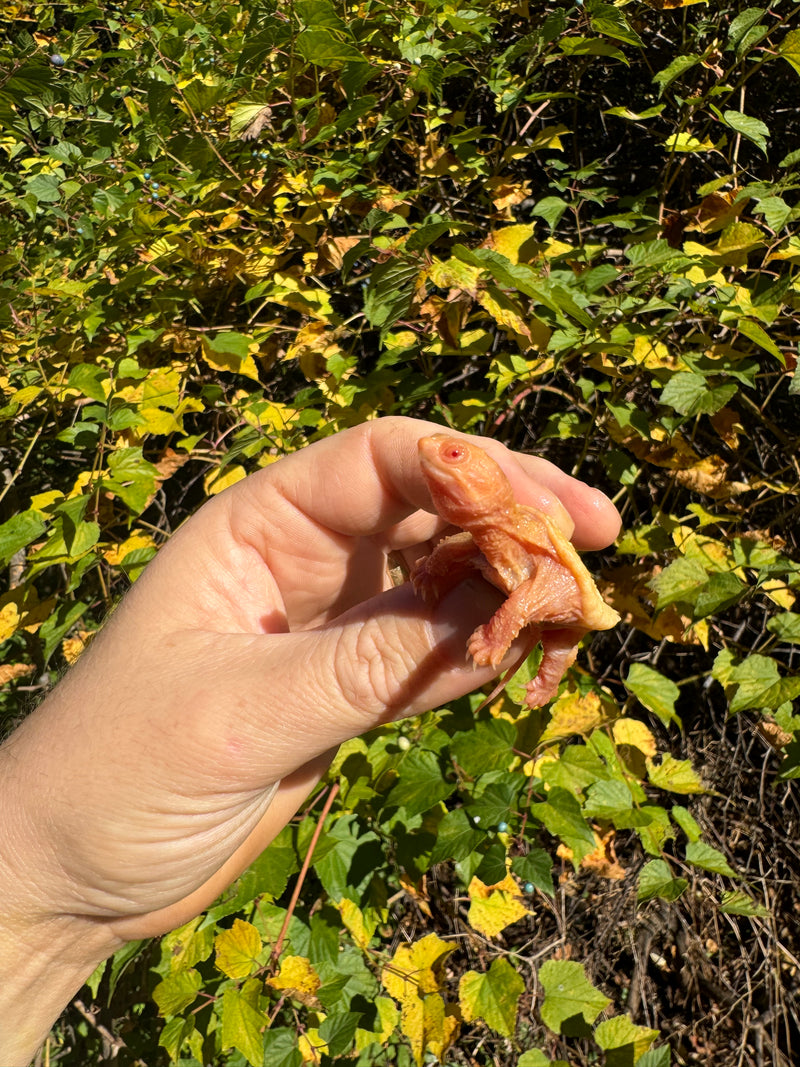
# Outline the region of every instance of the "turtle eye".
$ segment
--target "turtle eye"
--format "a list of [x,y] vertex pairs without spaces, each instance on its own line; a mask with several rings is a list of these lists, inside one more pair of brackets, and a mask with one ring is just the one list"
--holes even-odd
[[467,458],[468,452],[466,447],[458,441],[450,440],[441,445],[439,454],[442,460],[450,464],[458,464]]

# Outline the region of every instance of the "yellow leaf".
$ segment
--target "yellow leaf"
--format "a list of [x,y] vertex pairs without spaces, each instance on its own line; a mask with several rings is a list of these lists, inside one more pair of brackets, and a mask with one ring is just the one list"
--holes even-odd
[[531,188],[529,184],[522,182],[515,182],[499,177],[489,179],[484,183],[485,187],[489,192],[493,203],[499,211],[508,209],[521,203],[531,195]]
[[17,604],[11,602],[4,605],[0,610],[0,642],[5,641],[15,633],[19,627],[20,619],[20,613]]
[[714,150],[715,146],[713,142],[708,140],[700,140],[685,132],[681,132],[668,137],[664,143],[665,148],[671,151],[680,152],[702,152]]
[[59,500],[64,499],[64,493],[57,490],[52,490],[31,496],[30,509],[42,513],[46,512],[50,505]]
[[155,542],[152,537],[142,532],[134,532],[124,541],[119,544],[113,545],[103,551],[103,558],[112,566],[119,566],[127,555],[132,552],[156,547]]
[[612,727],[614,741],[617,746],[629,746],[650,757],[656,756],[657,744],[653,734],[646,725],[638,720],[623,717],[615,721]]
[[308,958],[300,956],[287,956],[282,959],[279,973],[267,980],[266,984],[273,988],[286,991],[297,998],[306,1002],[315,995],[321,984],[321,980]]
[[481,291],[478,296],[478,303],[485,308],[500,327],[505,330],[529,339],[530,333],[528,326],[522,314],[522,310],[512,298],[506,296],[499,290],[495,290],[493,294],[488,291]]
[[412,991],[422,993],[438,992],[442,987],[444,962],[455,946],[440,939],[433,933],[412,944],[399,946],[391,962],[384,967],[381,980],[389,993],[400,1001]]
[[246,472],[242,466],[234,464],[229,464],[222,472],[216,470],[209,473],[204,480],[204,488],[207,495],[216,495],[246,477]]
[[329,1047],[327,1043],[321,1038],[317,1028],[309,1028],[305,1033],[300,1035],[298,1041],[298,1048],[304,1063],[321,1064],[321,1059],[323,1054],[327,1055]]
[[490,235],[489,242],[492,248],[504,256],[514,264],[531,262],[542,247],[534,238],[535,224],[514,224],[497,229]]
[[596,846],[594,850],[583,857],[580,862],[580,867],[592,871],[600,877],[610,880],[623,880],[626,873],[617,861],[613,845],[615,831],[610,829],[602,836],[593,830],[594,837]]
[[560,135],[571,133],[570,129],[560,124],[559,125],[550,127],[545,127],[538,132],[532,141],[531,148],[535,150],[548,149],[563,150],[563,145],[560,139]]
[[[214,370],[235,373],[252,379],[259,383],[259,376],[258,369],[252,355],[259,352],[259,346],[257,342],[252,342],[247,349],[247,354],[243,354],[240,341],[235,349],[232,344],[229,348],[222,347],[225,342],[217,339],[211,340],[203,336],[201,342],[202,354],[206,363]],[[230,334],[238,339],[241,335]]]
[[521,901],[519,888],[510,872],[502,881],[492,885],[486,885],[476,877],[472,878],[467,891],[471,901],[468,915],[468,922],[472,928],[490,938],[498,936],[507,926],[532,913]]
[[680,364],[679,359],[671,353],[664,343],[642,335],[635,337],[632,353],[632,357],[635,363],[648,369],[677,369]]
[[249,923],[237,918],[230,929],[222,931],[215,939],[215,965],[228,977],[238,979],[247,977],[258,964],[262,946],[261,936],[256,927]]
[[85,649],[93,636],[93,632],[89,631],[80,631],[73,637],[64,638],[61,643],[62,653],[68,664],[73,665]]
[[577,734],[587,736],[597,728],[612,721],[620,715],[620,711],[616,703],[609,697],[594,690],[589,690],[584,696],[575,691],[566,691],[552,705],[550,721],[540,739],[540,743],[545,743]]
[[353,902],[344,896],[336,906],[340,913],[343,922],[355,942],[360,948],[365,950],[368,946],[382,917],[380,912],[374,909],[369,909],[369,914],[365,913]]
[[433,933],[410,945],[400,945],[390,963],[384,967],[381,980],[388,992],[400,1002],[402,1015],[402,1031],[409,1039],[415,1061],[418,1065],[422,1064],[427,1049],[439,1059],[452,1040],[459,1022],[438,991],[444,986],[444,962],[455,947],[443,941]]
[[385,1045],[389,1038],[398,1028],[400,1021],[400,1014],[393,1000],[387,997],[378,996],[372,1001],[377,1011],[377,1021],[378,1029],[374,1031],[366,1030],[360,1027],[356,1029],[355,1038],[355,1050],[358,1054],[370,1045],[376,1043]]
[[[446,261],[435,259],[427,270],[427,276],[436,287],[445,290],[460,290],[473,296],[477,294],[481,268],[453,259]],[[416,339],[416,335],[409,335]]]
[[760,584],[759,588],[761,592],[765,593],[772,601],[785,610],[791,610],[795,602],[796,598],[795,594],[787,587],[785,580],[776,578],[766,580]]
[[28,676],[33,673],[35,668],[31,665],[22,663],[14,663],[0,666],[0,686],[6,685],[9,682],[24,677]]

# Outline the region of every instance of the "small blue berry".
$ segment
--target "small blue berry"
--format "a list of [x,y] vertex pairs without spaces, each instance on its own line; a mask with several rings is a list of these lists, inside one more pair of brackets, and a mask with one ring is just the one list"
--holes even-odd
[[525,883],[524,888],[525,893],[531,895],[534,891],[535,887],[533,883],[529,881]]
[[154,191],[155,190],[159,188],[159,182],[155,181],[151,182],[151,187]]
[[497,825],[498,832],[502,833],[506,833],[509,828],[507,822],[502,821]]
[[258,151],[254,149],[253,149],[251,153],[252,158],[256,158],[258,155]]
[[268,153],[265,151],[261,151],[259,154],[260,158],[266,160],[268,157]]
[[81,228],[80,226],[76,228],[76,231],[78,234],[82,234],[83,232],[82,226]]
[[65,64],[65,60],[63,56],[57,53],[50,56],[50,60],[51,64],[57,67],[63,67]]
[[145,180],[149,180],[151,175],[149,171],[145,171],[143,176]]
[[153,192],[151,198],[150,197],[151,201],[155,201],[158,200],[159,196],[158,192],[154,191]]

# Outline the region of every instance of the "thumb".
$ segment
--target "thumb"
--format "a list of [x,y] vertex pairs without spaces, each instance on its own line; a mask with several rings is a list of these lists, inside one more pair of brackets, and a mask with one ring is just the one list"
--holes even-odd
[[318,630],[249,638],[250,655],[238,673],[237,691],[248,690],[245,705],[258,695],[260,711],[247,744],[253,758],[258,759],[255,748],[261,748],[262,767],[275,779],[284,777],[314,757],[382,723],[427,711],[464,695],[492,679],[519,660],[525,641],[515,642],[498,668],[475,668],[465,649],[474,629],[489,619],[503,598],[496,590],[478,578],[462,582],[434,606],[424,605],[407,584],[365,601]]

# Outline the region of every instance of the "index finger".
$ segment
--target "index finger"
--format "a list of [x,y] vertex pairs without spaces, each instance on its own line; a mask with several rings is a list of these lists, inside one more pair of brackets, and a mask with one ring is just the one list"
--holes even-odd
[[[257,499],[265,490],[270,498],[276,493],[317,524],[348,537],[376,535],[397,524],[419,509],[435,512],[418,460],[418,439],[443,429],[440,425],[421,420],[392,416],[359,425],[323,440],[284,459],[236,486],[234,490],[254,490]],[[479,437],[480,444],[498,462],[510,480],[520,502],[551,514],[580,549],[601,548],[613,541],[619,531],[620,519],[615,507],[604,494],[572,477],[544,459],[512,453],[497,441]],[[258,506],[258,500],[248,494],[248,506]],[[454,436],[467,436],[451,430]]]

